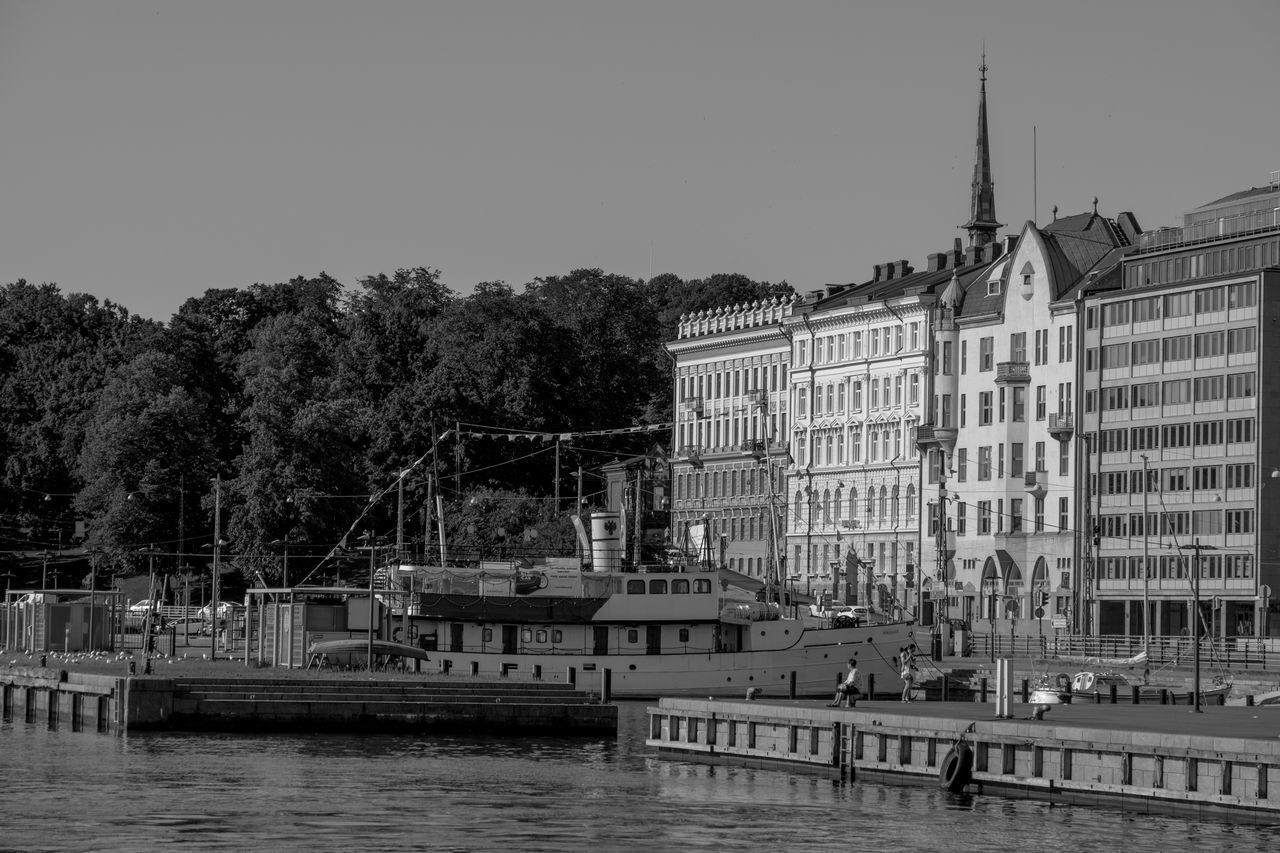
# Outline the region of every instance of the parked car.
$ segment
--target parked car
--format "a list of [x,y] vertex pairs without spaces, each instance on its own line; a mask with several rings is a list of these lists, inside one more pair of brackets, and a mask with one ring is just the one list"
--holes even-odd
[[131,614],[144,614],[153,610],[157,603],[150,599],[145,599],[131,604],[128,609]]
[[[233,618],[238,611],[243,611],[244,606],[233,602],[221,601],[217,607],[217,613],[218,619],[223,620]],[[199,616],[202,620],[209,621],[211,616],[211,605],[207,605],[199,610]]]
[[211,626],[208,620],[195,616],[189,616],[173,620],[165,625],[166,630],[172,628],[175,632],[175,636],[184,636],[188,635],[207,636],[211,633]]

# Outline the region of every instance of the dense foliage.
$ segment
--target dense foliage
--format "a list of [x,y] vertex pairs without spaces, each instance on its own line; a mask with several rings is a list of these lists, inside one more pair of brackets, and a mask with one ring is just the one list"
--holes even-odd
[[[788,287],[726,274],[689,282],[668,274],[644,282],[590,268],[538,279],[517,292],[502,282],[482,283],[464,298],[441,284],[438,270],[418,268],[368,276],[350,291],[326,275],[240,289],[216,289],[187,301],[166,325],[134,316],[121,306],[23,281],[0,287],[0,547],[12,587],[27,584],[38,553],[97,552],[100,568],[116,574],[144,570],[156,552],[166,567],[207,566],[217,504],[226,552],[241,574],[277,577],[287,548],[295,583],[322,557],[369,533],[386,539],[401,529],[413,549],[430,541],[436,497],[445,505],[445,535],[451,546],[481,556],[572,550],[574,535],[568,519],[580,487],[589,500],[600,494],[600,478],[576,474],[669,441],[669,432],[599,433],[671,421],[670,362],[663,350],[683,313],[791,292]],[[557,466],[551,437],[565,434]],[[78,584],[84,565],[66,570]]]

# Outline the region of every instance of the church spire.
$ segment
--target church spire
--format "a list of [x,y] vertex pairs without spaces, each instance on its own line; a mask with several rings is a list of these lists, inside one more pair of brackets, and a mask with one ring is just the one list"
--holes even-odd
[[985,61],[985,51],[984,47],[980,69],[980,93],[975,164],[971,190],[971,218],[963,227],[969,232],[969,245],[974,246],[984,246],[995,241],[997,228],[1004,226],[996,221],[994,188],[991,170],[988,134],[985,84],[988,67]]

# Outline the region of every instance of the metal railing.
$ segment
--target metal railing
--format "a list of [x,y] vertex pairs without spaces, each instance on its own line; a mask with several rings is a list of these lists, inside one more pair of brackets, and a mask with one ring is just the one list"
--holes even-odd
[[1142,253],[1177,246],[1209,242],[1251,232],[1269,230],[1280,225],[1280,209],[1240,214],[1196,223],[1187,226],[1163,228],[1139,235],[1136,246],[1136,253]]
[[[1065,635],[1050,636],[975,633],[969,634],[970,656],[976,659],[1021,658],[1070,659],[1083,669],[1087,658],[1097,661],[1100,666],[1122,666],[1145,650],[1142,637],[1118,636],[1085,637]],[[1280,670],[1280,637],[1200,638],[1200,657],[1203,666],[1236,670]],[[1147,663],[1152,666],[1192,666],[1195,649],[1191,637],[1162,637],[1149,639]]]

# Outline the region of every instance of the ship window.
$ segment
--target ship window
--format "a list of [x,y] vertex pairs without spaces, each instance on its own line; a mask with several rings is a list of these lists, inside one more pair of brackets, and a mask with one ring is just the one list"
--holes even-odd
[[488,627],[482,629],[482,641],[487,643],[488,642],[492,642],[493,638],[493,629]]
[[679,630],[679,640],[681,643],[685,643],[689,642],[689,635],[690,637],[689,629],[683,628]]
[[634,644],[638,643],[638,637],[639,637],[637,629],[627,629],[627,643]]
[[537,643],[542,644],[547,642],[547,633],[546,629],[538,629],[535,635]]
[[642,580],[628,580],[627,585],[627,594],[644,594],[645,590],[645,582]]
[[562,642],[563,638],[563,632],[559,629],[554,629],[551,635],[553,643],[558,643]]
[[649,582],[649,590],[650,594],[667,594],[667,581],[662,579],[654,579]]
[[689,580],[685,579],[674,579],[671,583],[671,592],[674,594],[688,594],[690,590]]
[[525,643],[531,642],[533,638],[533,633],[531,628],[524,628],[521,632],[521,641]]
[[711,581],[708,579],[695,579],[693,585],[693,590],[695,594],[706,594],[711,592]]

